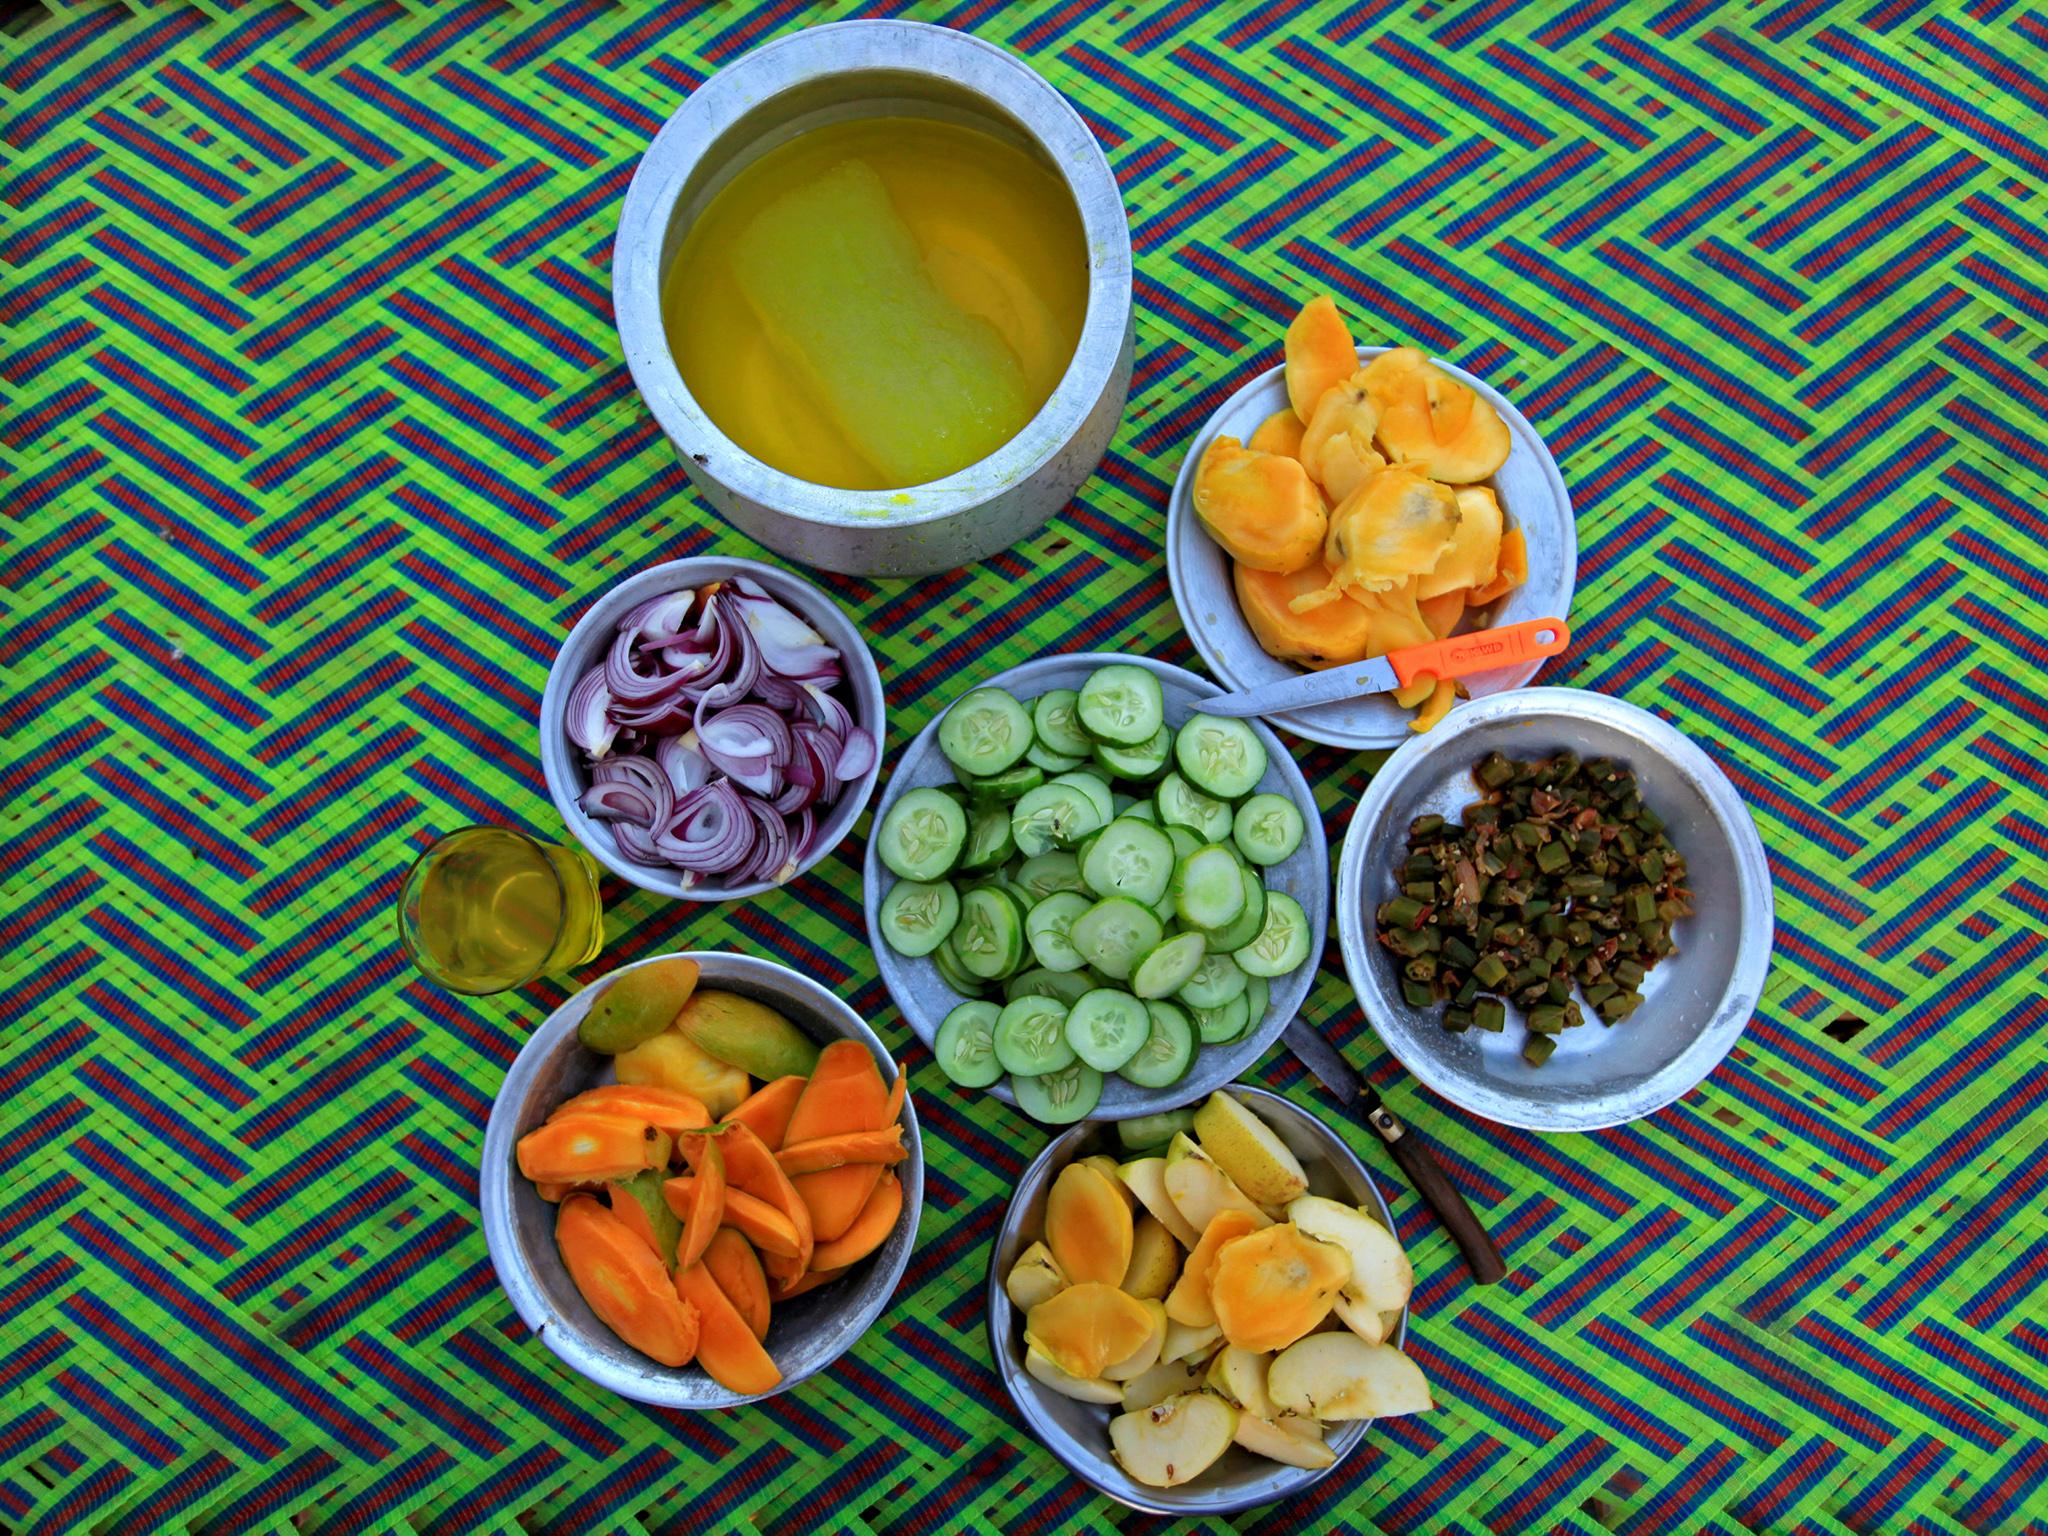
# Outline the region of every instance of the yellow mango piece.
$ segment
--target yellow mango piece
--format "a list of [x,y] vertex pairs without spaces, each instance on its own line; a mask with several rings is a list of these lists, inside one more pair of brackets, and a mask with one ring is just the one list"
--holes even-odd
[[1327,390],[1315,407],[1303,434],[1298,457],[1332,502],[1340,502],[1350,495],[1369,473],[1385,466],[1385,459],[1373,446],[1379,410],[1364,388],[1362,372]]
[[1300,459],[1304,428],[1302,422],[1290,408],[1274,413],[1261,423],[1246,441],[1246,446],[1256,452],[1270,453]]
[[1354,597],[1390,589],[1434,568],[1455,537],[1459,515],[1458,504],[1450,489],[1406,465],[1393,465],[1370,474],[1330,515],[1323,558],[1333,568],[1335,584]]
[[700,1101],[714,1120],[732,1110],[747,1096],[751,1086],[747,1073],[708,1054],[672,1026],[613,1058],[619,1082],[630,1084],[652,1084],[686,1094]]
[[1468,596],[1468,605],[1475,608],[1491,603],[1528,580],[1527,548],[1525,535],[1519,527],[1510,527],[1502,535],[1498,563],[1498,575],[1483,587],[1475,588]]
[[1247,450],[1235,437],[1218,436],[1204,452],[1193,486],[1193,505],[1207,532],[1237,561],[1258,570],[1285,574],[1313,562],[1323,547],[1328,524],[1321,497],[1300,463],[1290,457]]
[[1393,462],[1411,464],[1434,479],[1456,484],[1482,481],[1499,470],[1512,446],[1508,429],[1490,403],[1412,348],[1395,348],[1374,359],[1360,374],[1367,391],[1380,410],[1376,437]]
[[1448,714],[1456,699],[1456,685],[1452,680],[1441,679],[1433,681],[1430,697],[1409,724],[1409,729],[1414,732],[1421,733],[1431,730]]
[[1418,600],[1418,609],[1433,638],[1440,640],[1448,638],[1455,633],[1466,611],[1466,592],[1454,591]]
[[1380,656],[1387,652],[1430,643],[1435,637],[1421,614],[1415,591],[1416,581],[1412,578],[1399,586],[1380,592],[1350,594],[1353,600],[1366,611],[1371,629],[1368,656]]
[[1233,581],[1240,609],[1263,650],[1277,659],[1316,670],[1366,659],[1371,637],[1370,614],[1337,589],[1333,600],[1299,612],[1290,606],[1295,598],[1335,589],[1330,571],[1318,562],[1299,571],[1285,574],[1268,573],[1233,564]]
[[1285,376],[1290,404],[1297,417],[1305,424],[1325,391],[1349,377],[1358,367],[1355,345],[1333,300],[1325,294],[1308,301],[1289,326],[1285,338]]
[[1484,486],[1459,485],[1454,492],[1460,518],[1452,543],[1429,572],[1421,577],[1418,592],[1420,599],[1430,599],[1491,583],[1498,571],[1505,517],[1492,490]]

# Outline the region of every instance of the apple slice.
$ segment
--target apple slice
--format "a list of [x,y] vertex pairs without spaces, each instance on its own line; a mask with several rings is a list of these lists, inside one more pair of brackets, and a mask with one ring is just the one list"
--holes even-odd
[[1118,1404],[1123,1392],[1116,1383],[1102,1378],[1081,1378],[1066,1372],[1036,1347],[1027,1347],[1025,1363],[1028,1374],[1053,1391],[1080,1401],[1099,1404]]
[[1134,1480],[1152,1487],[1170,1488],[1191,1480],[1212,1466],[1233,1444],[1239,1412],[1221,1398],[1202,1391],[1173,1396],[1142,1410],[1118,1415],[1109,1425],[1115,1459]]
[[1070,1282],[1045,1244],[1039,1241],[1031,1244],[1018,1257],[1005,1280],[1005,1291],[1014,1306],[1027,1312],[1067,1287]]
[[1139,1376],[1159,1363],[1170,1325],[1163,1304],[1155,1299],[1143,1299],[1142,1304],[1152,1317],[1153,1327],[1145,1342],[1123,1359],[1105,1367],[1102,1372],[1103,1378],[1113,1382],[1122,1382]]
[[1220,1393],[1245,1411],[1246,1415],[1266,1419],[1275,1418],[1277,1411],[1268,1394],[1266,1378],[1272,1355],[1227,1345],[1211,1359],[1206,1379],[1209,1388]]
[[1282,1207],[1308,1190],[1307,1175],[1294,1153],[1262,1119],[1227,1092],[1217,1091],[1195,1111],[1194,1126],[1200,1147],[1252,1201],[1264,1206]]
[[1173,1396],[1202,1389],[1206,1367],[1206,1358],[1161,1361],[1146,1371],[1123,1383],[1121,1406],[1127,1412],[1136,1412]]
[[1166,1191],[1186,1224],[1198,1233],[1206,1229],[1211,1219],[1222,1209],[1239,1209],[1252,1217],[1256,1228],[1272,1225],[1271,1219],[1199,1145],[1184,1134],[1177,1134],[1169,1145],[1163,1177]]
[[1397,1238],[1362,1208],[1347,1206],[1321,1196],[1304,1195],[1289,1203],[1286,1213],[1300,1231],[1346,1250],[1351,1258],[1353,1276],[1342,1292],[1364,1311],[1399,1312],[1408,1302],[1414,1282],[1413,1268]]
[[1320,1427],[1311,1421],[1290,1419],[1285,1426],[1247,1412],[1240,1412],[1234,1436],[1235,1443],[1253,1454],[1288,1465],[1311,1469],[1321,1469],[1335,1463],[1335,1454],[1323,1437]]
[[1329,1422],[1397,1416],[1433,1409],[1434,1404],[1425,1379],[1409,1357],[1388,1345],[1369,1345],[1348,1332],[1314,1333],[1277,1354],[1268,1372],[1267,1389],[1279,1411]]
[[1123,1183],[1152,1216],[1157,1219],[1184,1248],[1192,1250],[1199,1240],[1200,1233],[1180,1213],[1167,1191],[1164,1176],[1167,1164],[1164,1157],[1147,1157],[1119,1165],[1118,1174]]
[[1199,1354],[1204,1361],[1221,1338],[1221,1329],[1213,1325],[1193,1326],[1170,1321],[1166,1338],[1162,1346],[1161,1359],[1168,1361],[1184,1360]]

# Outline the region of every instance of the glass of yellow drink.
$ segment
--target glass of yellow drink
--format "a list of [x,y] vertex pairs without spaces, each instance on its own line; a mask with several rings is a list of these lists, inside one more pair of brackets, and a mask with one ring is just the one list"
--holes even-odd
[[401,941],[409,960],[430,980],[451,992],[483,996],[520,987],[545,974],[568,970],[594,959],[603,945],[602,912],[596,863],[579,846],[545,843],[510,828],[471,825],[441,837],[417,859],[404,882],[398,916]]

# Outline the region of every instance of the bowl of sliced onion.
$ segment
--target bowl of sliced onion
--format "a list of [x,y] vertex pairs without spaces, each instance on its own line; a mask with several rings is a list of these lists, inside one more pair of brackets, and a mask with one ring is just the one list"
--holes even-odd
[[886,705],[875,661],[851,619],[818,588],[784,571],[748,560],[697,557],[655,566],[613,587],[581,616],[557,655],[540,704],[541,759],[550,793],[568,828],[602,865],[634,884],[678,899],[711,901],[747,897],[789,882],[810,868],[844,838],[876,789]]

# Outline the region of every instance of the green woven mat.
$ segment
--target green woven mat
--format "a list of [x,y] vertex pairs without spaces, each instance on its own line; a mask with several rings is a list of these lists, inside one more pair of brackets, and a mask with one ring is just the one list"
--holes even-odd
[[[760,39],[850,8],[398,1],[85,3],[29,12],[0,43],[0,403],[4,821],[0,821],[0,1529],[146,1531],[1096,1531],[1142,1525],[1090,1496],[1020,1431],[988,1366],[978,1298],[991,1230],[1040,1130],[945,1085],[876,985],[857,904],[857,840],[792,889],[732,908],[689,908],[614,889],[606,963],[680,945],[782,958],[846,991],[913,1066],[932,1168],[917,1257],[885,1319],[837,1368],[765,1408],[697,1419],[647,1411],[585,1387],[518,1325],[489,1271],[475,1210],[479,1131],[506,1061],[563,991],[468,1003],[411,980],[391,940],[397,872],[436,831],[479,819],[552,826],[535,765],[534,708],[556,640],[595,594],[646,562],[706,550],[757,555],[696,499],[619,367],[606,272],[614,211],[641,146],[695,82]],[[1726,767],[1754,807],[1779,881],[1778,958],[1762,1010],[1732,1058],[1682,1104],[1623,1131],[1548,1141],[1473,1122],[1405,1085],[1354,1015],[1332,951],[1309,1009],[1441,1144],[1514,1266],[1507,1284],[1478,1293],[1401,1178],[1346,1130],[1382,1175],[1421,1274],[1413,1346],[1441,1395],[1436,1414],[1385,1426],[1304,1504],[1237,1517],[1244,1531],[2041,1531],[2048,1455],[2041,978],[2048,899],[2039,549],[2048,492],[2042,10],[2022,4],[1291,3],[976,4],[903,13],[972,29],[1030,58],[1088,116],[1125,188],[1138,264],[1138,366],[1127,420],[1103,469],[1047,529],[984,566],[916,583],[835,583],[875,637],[899,746],[966,680],[1053,649],[1119,649],[1188,660],[1157,555],[1168,482],[1209,406],[1272,356],[1282,320],[1310,292],[1333,290],[1368,339],[1405,337],[1478,371],[1513,395],[1557,450],[1580,515],[1579,646],[1557,680],[1623,694],[1678,721]],[[1334,841],[1370,765],[1304,752]],[[1271,1061],[1261,1079],[1316,1104],[1297,1072]]]

